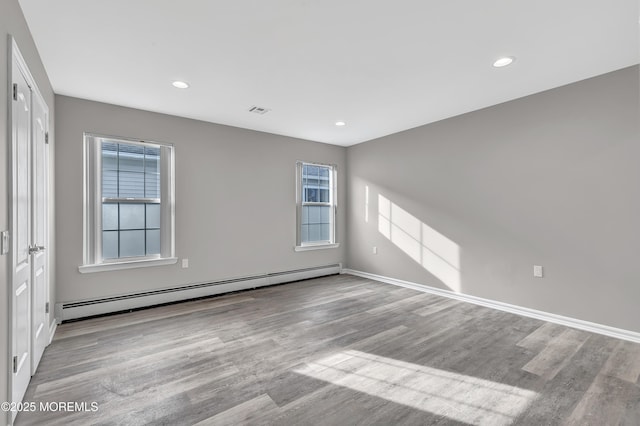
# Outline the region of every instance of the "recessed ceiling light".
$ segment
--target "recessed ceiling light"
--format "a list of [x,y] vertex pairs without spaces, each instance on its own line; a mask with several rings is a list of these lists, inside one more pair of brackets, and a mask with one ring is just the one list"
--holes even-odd
[[342,121],[336,121],[335,124],[336,126],[341,127],[346,125],[346,122]]
[[175,81],[171,84],[175,87],[180,89],[184,89],[189,88],[189,84],[185,82],[181,81]]
[[493,66],[498,68],[500,67],[504,67],[509,65],[516,59],[513,57],[509,56],[507,57],[503,57],[496,60],[493,64]]

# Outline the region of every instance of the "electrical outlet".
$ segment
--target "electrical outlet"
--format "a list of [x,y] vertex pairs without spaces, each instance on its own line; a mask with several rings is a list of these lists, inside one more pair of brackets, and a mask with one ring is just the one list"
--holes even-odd
[[377,252],[377,246],[373,246],[372,251],[372,252],[374,255],[377,254],[378,250]]
[[540,265],[534,265],[533,276],[537,278],[542,278],[543,276],[543,267]]
[[189,260],[188,258],[184,258],[183,260],[182,258],[182,268],[189,268]]

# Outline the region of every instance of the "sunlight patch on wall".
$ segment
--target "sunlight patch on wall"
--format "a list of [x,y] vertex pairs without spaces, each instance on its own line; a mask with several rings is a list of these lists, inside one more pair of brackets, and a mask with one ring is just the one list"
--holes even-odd
[[365,223],[368,223],[369,221],[369,187],[367,184],[365,187]]
[[300,374],[380,398],[464,423],[475,425],[509,425],[539,396],[536,392],[496,382],[353,350],[346,350],[307,364],[293,371]]
[[418,219],[379,193],[378,198],[378,231],[411,258],[436,277],[452,290],[457,292],[461,292],[460,273],[460,247],[454,242]]

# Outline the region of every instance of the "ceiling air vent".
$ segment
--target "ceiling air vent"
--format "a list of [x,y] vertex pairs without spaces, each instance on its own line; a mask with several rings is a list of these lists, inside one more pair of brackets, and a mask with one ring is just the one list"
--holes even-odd
[[261,107],[257,106],[253,106],[247,111],[258,114],[263,115],[270,111],[268,108]]

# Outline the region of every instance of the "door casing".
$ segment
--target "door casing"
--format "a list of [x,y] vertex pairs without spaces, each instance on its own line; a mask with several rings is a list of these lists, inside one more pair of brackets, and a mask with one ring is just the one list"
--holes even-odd
[[[31,178],[34,170],[31,151],[34,145],[33,131],[34,131],[33,98],[37,98],[43,117],[40,124],[45,131],[45,144],[49,128],[48,106],[44,100],[13,37],[8,36],[8,49],[11,59],[8,65],[8,114],[7,127],[10,150],[9,173],[11,181],[9,199],[10,248],[8,257],[9,269],[7,276],[9,282],[8,289],[9,300],[7,313],[9,326],[7,340],[7,394],[10,402],[20,402],[22,388],[24,388],[24,381],[16,380],[13,370],[13,360],[16,353],[14,341],[21,339],[24,344],[25,336],[15,331],[14,318],[20,319],[14,301],[15,290],[27,282],[27,288],[21,291],[27,292],[28,307],[21,306],[21,310],[28,309],[28,324],[26,329],[29,360],[21,360],[23,371],[28,371],[27,383],[37,367],[31,360],[35,340],[33,335],[33,311],[46,309],[41,300],[49,301],[49,246],[39,255],[38,264],[40,269],[36,271],[31,268],[36,255],[29,254],[29,247],[33,247],[32,234],[33,220],[31,203],[33,203]],[[22,107],[28,109],[27,140],[26,147],[17,145],[19,135],[14,125],[14,109],[16,102],[13,96],[13,86],[21,78],[28,88],[21,87]],[[46,170],[42,171],[43,175],[41,203],[41,215],[45,245],[49,243],[49,175],[49,162],[48,147],[44,147],[40,161],[46,162]],[[34,272],[40,272],[44,287],[37,302],[32,296]],[[24,164],[25,148],[26,152],[27,177],[26,190],[22,186],[18,191],[18,185],[24,185],[24,175],[21,180],[17,175],[19,171],[16,167],[19,159]],[[45,311],[39,335],[40,339],[46,335],[46,344],[50,343],[49,316]],[[12,424],[17,412],[8,411],[7,416],[7,424]],[[23,226],[21,235],[17,236],[16,231],[19,226]],[[26,238],[23,222],[28,221]],[[19,213],[18,196],[22,197]],[[24,243],[25,237],[27,242],[26,257]],[[22,270],[20,276],[16,276],[17,269]],[[16,242],[20,239],[20,253]],[[18,261],[25,264],[16,268]],[[16,286],[16,282],[21,280],[20,285]],[[40,306],[33,307],[36,301]],[[26,213],[24,206],[27,202]]]

